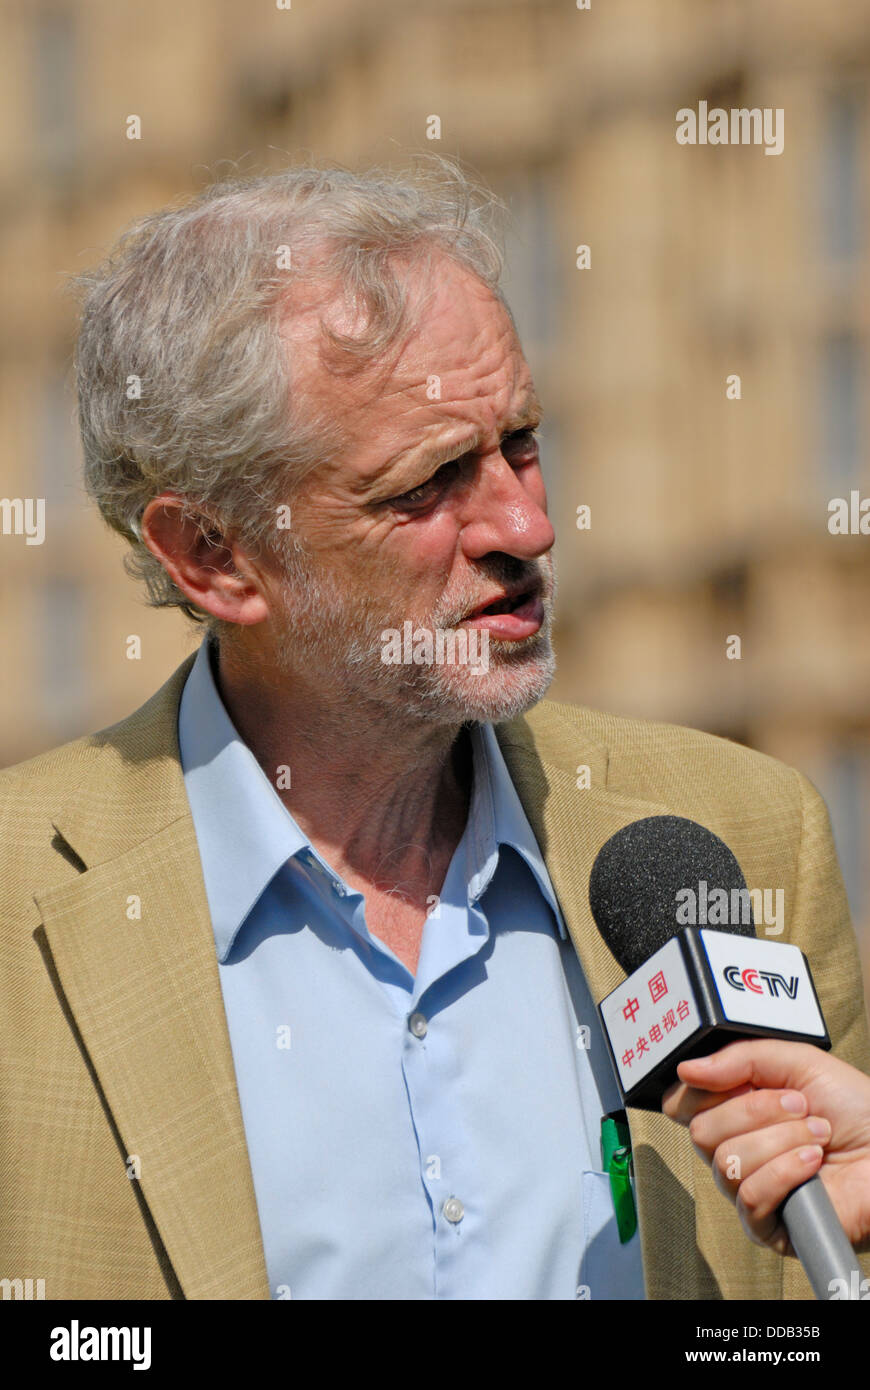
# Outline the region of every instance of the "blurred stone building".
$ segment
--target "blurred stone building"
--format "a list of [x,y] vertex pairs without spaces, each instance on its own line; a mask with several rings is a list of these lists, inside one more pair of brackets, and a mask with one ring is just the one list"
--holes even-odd
[[[418,149],[457,155],[499,191],[511,207],[508,289],[548,415],[545,438],[561,578],[556,697],[701,727],[751,744],[802,768],[828,798],[856,921],[870,935],[870,536],[829,534],[828,502],[869,488],[867,362],[870,327],[870,5],[864,0],[661,0],[592,0],[588,11],[571,0],[292,0],[292,7],[227,0],[120,4],[113,0],[8,0],[0,13],[0,263],[4,281],[0,342],[0,490],[6,498],[46,498],[45,543],[0,534],[1,763],[7,763],[124,715],[153,691],[198,638],[177,614],[150,612],[121,567],[122,548],[88,508],[81,490],[70,371],[74,316],[64,277],[97,259],[130,219],[186,194],[224,172],[274,170],[301,159],[401,165]],[[783,109],[784,150],[771,158],[760,145],[678,145],[676,112],[707,107]],[[127,659],[129,635],[142,637],[142,659]],[[141,118],[141,140],[127,139],[128,116]],[[576,526],[580,506],[590,507],[590,528]]]

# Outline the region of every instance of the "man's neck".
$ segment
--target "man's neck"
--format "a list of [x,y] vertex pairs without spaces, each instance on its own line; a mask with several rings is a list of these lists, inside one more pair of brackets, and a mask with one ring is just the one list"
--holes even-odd
[[394,711],[356,706],[328,691],[314,689],[303,673],[284,679],[264,676],[223,648],[212,668],[230,718],[303,832],[336,872],[358,889],[391,893],[422,908],[428,899],[440,893],[446,871],[467,821],[472,779],[471,743],[460,729],[400,719]]

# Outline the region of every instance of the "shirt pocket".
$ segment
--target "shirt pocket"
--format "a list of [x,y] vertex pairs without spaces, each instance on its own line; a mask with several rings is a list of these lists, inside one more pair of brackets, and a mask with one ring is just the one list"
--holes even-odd
[[620,1244],[614,1210],[609,1174],[597,1171],[583,1171],[582,1176],[582,1193],[584,1228],[584,1252],[581,1260],[578,1297],[594,1300],[645,1300],[645,1294],[639,1234],[637,1228],[628,1242]]

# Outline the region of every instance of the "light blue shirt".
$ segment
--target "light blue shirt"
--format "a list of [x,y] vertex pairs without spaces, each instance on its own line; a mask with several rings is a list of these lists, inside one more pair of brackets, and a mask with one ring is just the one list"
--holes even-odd
[[184,687],[178,722],[182,764],[201,857],[272,1297],[307,1299],[506,1299],[643,1298],[639,1237],[620,1247],[599,1147],[601,1115],[621,1106],[594,1006],[541,856],[490,725],[472,726],[473,787],[466,830],[452,858],[438,903],[426,922],[416,977],[366,926],[364,897],[350,888],[313,848],[229,719],[213,678],[205,641]]

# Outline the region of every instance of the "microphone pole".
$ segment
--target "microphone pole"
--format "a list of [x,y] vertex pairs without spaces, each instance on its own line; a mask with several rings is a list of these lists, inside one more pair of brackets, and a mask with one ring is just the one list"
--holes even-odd
[[821,1178],[816,1174],[789,1195],[781,1209],[781,1215],[795,1253],[806,1273],[817,1300],[829,1300],[832,1296],[832,1285],[845,1285],[844,1299],[858,1300],[862,1279],[855,1252],[845,1232]]

